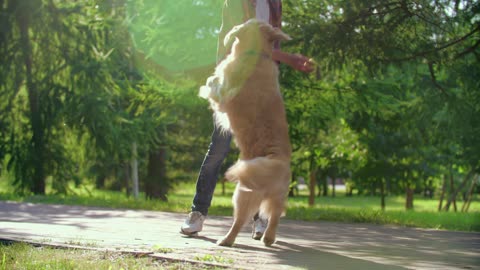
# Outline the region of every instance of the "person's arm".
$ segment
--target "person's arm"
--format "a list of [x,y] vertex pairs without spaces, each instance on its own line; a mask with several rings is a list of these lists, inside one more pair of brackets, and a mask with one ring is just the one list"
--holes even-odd
[[281,51],[282,50],[273,50],[272,55],[272,60],[282,63],[286,64],[295,69],[296,70],[306,73],[311,73],[314,69],[314,63],[312,60],[307,57],[300,54],[293,54]]

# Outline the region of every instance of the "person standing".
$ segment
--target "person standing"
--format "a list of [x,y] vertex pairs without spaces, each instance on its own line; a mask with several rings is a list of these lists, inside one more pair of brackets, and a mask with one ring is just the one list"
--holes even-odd
[[[230,145],[232,137],[230,133],[221,130],[214,121],[214,128],[211,138],[211,142],[199,172],[196,184],[196,193],[194,196],[190,212],[181,227],[181,233],[187,235],[192,235],[202,231],[204,222],[208,214],[208,210],[211,204],[215,187],[217,182],[220,168],[230,149]],[[270,23],[274,27],[281,28],[282,5],[281,0],[226,0],[223,5],[222,14],[222,24],[218,38],[217,55],[217,64],[229,53],[223,44],[224,37],[233,27],[246,21],[252,18]],[[288,65],[296,70],[307,73],[313,72],[314,67],[309,58],[299,54],[293,54],[281,51],[279,42],[275,42],[272,55],[272,59],[278,63],[283,63]],[[252,234],[252,238],[258,240],[262,237],[267,225],[268,221],[261,218],[255,214]]]

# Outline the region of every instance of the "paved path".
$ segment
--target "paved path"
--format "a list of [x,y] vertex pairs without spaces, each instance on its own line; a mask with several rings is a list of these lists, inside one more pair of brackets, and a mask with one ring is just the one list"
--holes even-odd
[[471,233],[429,230],[365,224],[352,224],[329,222],[305,222],[282,219],[279,230],[276,244],[270,248],[264,247],[262,243],[250,238],[249,227],[244,229],[233,248],[217,247],[214,242],[226,233],[231,223],[231,217],[209,217],[206,221],[203,232],[197,238],[188,238],[179,234],[179,228],[186,214],[133,210],[116,210],[100,208],[6,202],[0,202],[0,239],[6,239],[65,246],[82,246],[87,248],[142,252],[164,259],[207,262],[209,258],[216,258],[216,265],[223,265],[228,268],[249,269],[433,269],[480,269],[480,233]]

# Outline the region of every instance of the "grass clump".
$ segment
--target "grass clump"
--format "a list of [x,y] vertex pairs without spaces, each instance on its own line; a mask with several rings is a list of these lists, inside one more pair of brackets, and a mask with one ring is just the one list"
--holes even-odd
[[14,243],[5,245],[0,244],[0,270],[59,270],[86,270],[97,269],[101,270],[124,269],[166,269],[177,270],[182,269],[186,270],[203,269],[213,269],[207,266],[180,262],[177,263],[163,261],[150,257],[136,257],[130,254],[117,253],[113,252],[105,252],[77,249],[59,249],[47,247],[35,247],[25,243]]

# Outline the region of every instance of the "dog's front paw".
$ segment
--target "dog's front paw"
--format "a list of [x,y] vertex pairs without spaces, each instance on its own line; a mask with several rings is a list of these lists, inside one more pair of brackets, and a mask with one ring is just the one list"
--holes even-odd
[[199,91],[199,95],[201,98],[208,99],[210,97],[211,93],[211,88],[207,86],[201,86]]
[[221,239],[217,241],[217,245],[222,246],[230,247],[233,246],[234,241],[232,241],[226,238],[222,238],[224,239]]

